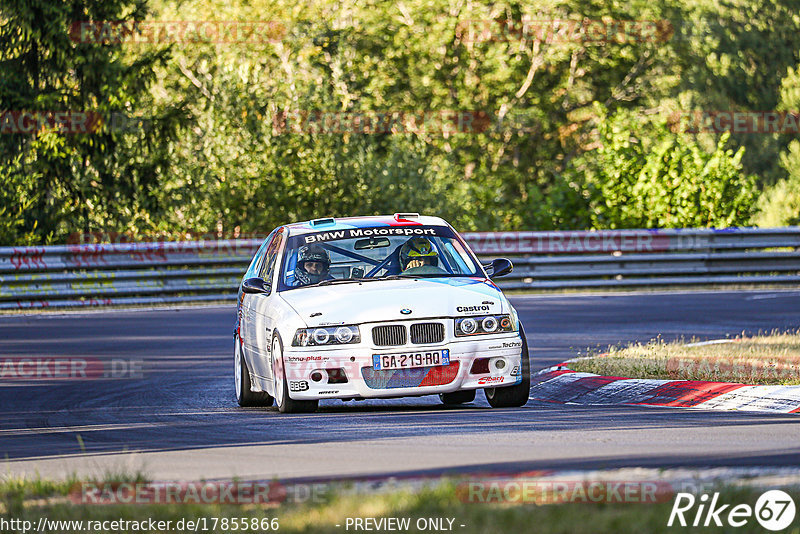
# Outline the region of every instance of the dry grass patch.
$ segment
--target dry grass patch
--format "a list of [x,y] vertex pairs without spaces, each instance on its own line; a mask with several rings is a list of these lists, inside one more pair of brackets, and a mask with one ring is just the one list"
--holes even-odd
[[777,332],[753,337],[736,337],[721,343],[687,343],[683,340],[669,343],[658,338],[645,344],[638,343],[612,348],[606,353],[579,359],[569,365],[575,371],[623,377],[680,380],[698,380],[728,382],[761,385],[800,385],[800,331],[781,333]]

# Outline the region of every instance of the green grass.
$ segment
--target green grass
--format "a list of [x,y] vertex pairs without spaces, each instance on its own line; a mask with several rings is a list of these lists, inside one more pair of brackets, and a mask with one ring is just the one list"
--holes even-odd
[[[0,518],[27,520],[37,524],[40,517],[56,520],[84,520],[101,521],[121,519],[134,520],[178,521],[205,518],[210,532],[225,532],[224,528],[210,529],[212,518],[278,519],[280,532],[301,533],[345,533],[348,518],[410,518],[413,532],[419,531],[413,526],[419,518],[454,518],[453,531],[466,534],[481,533],[593,534],[606,532],[643,534],[653,532],[692,531],[678,528],[667,529],[666,525],[673,503],[672,497],[658,503],[596,504],[574,503],[540,505],[532,504],[479,504],[468,502],[463,491],[458,491],[458,481],[453,478],[435,486],[416,491],[406,490],[387,491],[369,494],[348,492],[342,488],[326,495],[320,502],[274,506],[188,505],[98,505],[74,504],[65,497],[71,487],[71,482],[55,483],[40,480],[16,480],[0,482],[0,495],[4,504]],[[729,486],[721,489],[720,502],[754,505],[762,489]],[[735,532],[764,532],[754,519],[745,527]],[[800,521],[795,521],[786,534],[800,534]],[[800,503],[800,490],[787,490],[796,501]],[[726,532],[724,528],[702,528],[707,533]],[[247,529],[243,532],[266,531]],[[118,532],[141,531],[123,529]]]
[[570,363],[569,367],[575,371],[622,377],[681,380],[698,380],[730,382],[759,385],[800,385],[800,331],[782,333],[776,332],[766,335],[734,338],[727,343],[697,346],[689,346],[683,341],[667,343],[658,338],[645,344],[637,343],[622,347],[611,348],[607,353],[582,358]]

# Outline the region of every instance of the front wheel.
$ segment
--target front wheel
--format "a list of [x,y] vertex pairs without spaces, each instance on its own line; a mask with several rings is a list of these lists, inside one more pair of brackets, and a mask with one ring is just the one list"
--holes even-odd
[[234,350],[234,367],[235,391],[238,404],[243,407],[254,406],[271,406],[273,403],[273,399],[267,392],[253,392],[251,389],[251,377],[244,358],[240,340],[237,334],[234,338],[235,345]]
[[271,349],[272,366],[274,381],[274,388],[275,400],[279,410],[282,413],[305,413],[317,411],[318,406],[318,400],[295,400],[290,398],[288,390],[288,382],[286,377],[282,354],[282,342],[277,332],[273,337]]
[[530,365],[527,341],[522,325],[520,323],[520,333],[522,340],[521,365],[522,377],[521,383],[514,386],[505,387],[489,388],[485,389],[486,398],[491,407],[495,408],[510,407],[519,407],[523,406],[527,403],[530,393]]

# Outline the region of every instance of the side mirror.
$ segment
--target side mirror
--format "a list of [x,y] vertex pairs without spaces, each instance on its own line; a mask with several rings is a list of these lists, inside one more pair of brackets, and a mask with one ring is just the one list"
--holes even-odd
[[242,292],[248,294],[269,294],[271,291],[271,284],[261,278],[256,277],[245,279],[242,283]]
[[505,258],[499,258],[494,260],[488,264],[484,264],[484,267],[490,272],[488,273],[491,278],[505,276],[513,271],[513,265],[511,261]]

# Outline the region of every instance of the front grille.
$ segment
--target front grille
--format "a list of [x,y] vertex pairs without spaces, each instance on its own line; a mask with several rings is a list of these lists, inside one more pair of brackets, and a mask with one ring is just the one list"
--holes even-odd
[[397,346],[406,344],[406,328],[402,325],[375,326],[372,331],[373,343],[377,346]]
[[441,323],[418,323],[411,325],[410,330],[411,343],[416,344],[428,344],[439,343],[444,340],[444,325]]
[[362,375],[366,385],[372,389],[387,389],[446,385],[454,381],[458,375],[459,361],[455,361],[446,366],[392,370],[375,370],[371,367],[362,367]]

